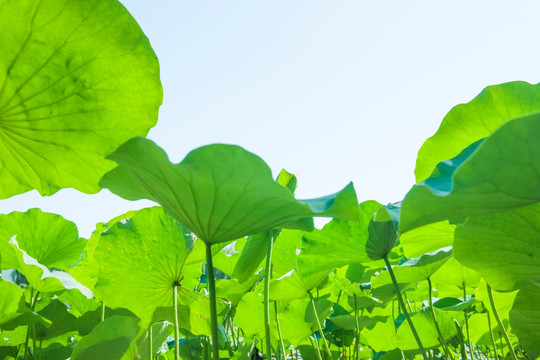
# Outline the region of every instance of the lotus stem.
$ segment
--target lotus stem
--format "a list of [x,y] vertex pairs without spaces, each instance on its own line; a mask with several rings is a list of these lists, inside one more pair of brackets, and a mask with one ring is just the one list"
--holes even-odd
[[316,350],[316,353],[318,360],[322,360],[322,356],[320,350],[319,344],[317,340],[312,339],[312,338],[310,335],[309,338],[312,344],[312,348],[313,346]]
[[178,310],[178,296],[177,291],[178,283],[175,282],[173,286],[173,307],[174,311],[175,343],[174,347],[175,349],[175,360],[179,360],[180,359],[179,350],[179,331]]
[[320,334],[324,344],[325,350],[328,354],[330,359],[333,360],[333,358],[327,341],[324,335],[322,328],[317,311],[314,299],[311,293],[312,292],[308,292],[310,298],[314,313],[317,323]]
[[499,327],[502,332],[506,342],[509,348],[510,352],[511,355],[514,360],[518,360],[509,337],[507,332],[501,320],[495,305],[491,287],[487,284],[487,290],[490,303],[492,310],[496,320]]
[[494,351],[495,355],[494,356],[495,360],[499,359],[498,358],[498,353],[496,343],[493,332],[492,323],[491,325],[490,314],[488,310],[487,312],[488,326],[490,330],[490,334]]
[[354,297],[355,315],[355,336],[354,334],[355,339],[355,343],[354,354],[355,360],[358,360],[359,356],[359,321],[357,303],[357,296],[355,293]]
[[[465,309],[465,328],[466,326],[467,339],[471,360],[474,360],[474,355],[471,342],[470,336],[470,332],[468,322],[468,309]],[[467,299],[466,298],[466,286],[464,282],[462,283],[463,291],[463,299],[464,303]]]
[[215,284],[213,264],[211,246],[211,244],[205,241],[206,249],[207,275],[208,287],[210,299],[211,325],[212,344],[213,354],[213,360],[219,360],[219,352],[218,333],[216,297]]
[[428,357],[424,348],[417,332],[407,310],[404,302],[402,296],[401,292],[390,263],[387,256],[385,255],[384,260],[388,270],[396,291],[398,302],[403,312],[410,327],[414,337],[419,347],[422,356],[424,360],[428,360]]
[[455,325],[457,331],[458,339],[460,344],[462,360],[466,360],[467,358],[465,346],[463,338],[463,333],[461,327],[459,323],[455,318],[452,319]]
[[265,337],[266,359],[270,360],[272,357],[271,330],[270,325],[270,304],[269,295],[270,291],[271,269],[271,262],[273,243],[273,233],[269,237],[266,258],[266,265],[264,281],[264,311],[265,333]]
[[286,353],[282,335],[281,330],[279,319],[277,303],[278,302],[274,301],[274,306],[276,319],[276,323],[278,332],[279,339],[281,351],[282,352],[283,360],[286,360]]
[[[435,312],[433,307],[432,294],[432,284],[430,279],[429,277],[427,278],[428,284],[428,299],[430,311],[433,319],[436,330],[438,334],[440,343],[443,348],[443,350],[448,358],[453,359],[453,357],[448,348],[446,344],[446,342],[438,324],[438,323]],[[465,357],[464,360],[466,359]]]

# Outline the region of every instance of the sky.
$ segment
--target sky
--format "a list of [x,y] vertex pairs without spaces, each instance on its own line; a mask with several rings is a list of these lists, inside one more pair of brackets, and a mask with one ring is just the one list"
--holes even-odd
[[[211,143],[237,144],[258,155],[267,162],[276,176],[283,167],[298,176],[297,198],[311,198],[335,193],[352,180],[360,202],[372,199],[384,204],[401,200],[413,184],[416,155],[423,142],[435,132],[446,113],[455,105],[469,101],[486,86],[514,80],[540,83],[540,55],[538,19],[540,3],[533,1],[460,1],[256,0],[219,1],[123,0],[123,4],[130,11],[150,40],[160,62],[164,99],[157,125],[147,135],[167,152],[171,161],[179,162],[193,149]],[[126,211],[154,205],[148,201],[129,202],[104,191],[90,196],[67,188],[50,197],[41,197],[34,191],[0,201],[0,214],[37,207],[61,215],[77,224],[81,236],[88,237],[98,222],[106,221]]]

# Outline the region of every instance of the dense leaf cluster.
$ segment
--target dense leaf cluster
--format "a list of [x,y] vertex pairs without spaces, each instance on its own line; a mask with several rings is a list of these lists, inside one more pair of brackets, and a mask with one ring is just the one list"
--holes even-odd
[[[308,200],[295,199],[296,177],[284,170],[274,179],[264,160],[238,146],[217,144],[194,149],[178,164],[171,163],[162,149],[144,136],[156,122],[162,96],[157,59],[143,33],[124,7],[115,0],[86,1],[68,0],[20,1],[0,0],[0,197],[5,198],[34,189],[47,196],[66,186],[91,194],[105,188],[126,199],[150,199],[160,206],[129,212],[99,225],[89,239],[79,238],[76,226],[62,217],[36,209],[0,215],[0,359],[103,360],[160,359],[253,359],[429,359],[538,358],[540,354],[540,314],[536,301],[540,296],[540,147],[540,86],[517,81],[488,87],[470,102],[454,107],[419,151],[416,169],[417,182],[400,202],[384,205],[372,200],[358,203],[352,182],[336,194]],[[333,218],[323,229],[314,229],[313,217]]]

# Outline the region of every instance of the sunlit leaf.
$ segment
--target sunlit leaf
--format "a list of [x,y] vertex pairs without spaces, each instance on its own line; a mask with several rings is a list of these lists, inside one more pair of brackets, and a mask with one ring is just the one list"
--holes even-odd
[[119,196],[132,200],[145,198],[159,203],[205,242],[214,243],[225,242],[266,230],[286,227],[290,224],[311,230],[313,226],[312,216],[342,217],[352,219],[357,217],[356,195],[351,183],[339,193],[327,197],[302,201],[296,200],[288,189],[273,180],[270,169],[262,159],[238,146],[218,144],[201,147],[189,153],[181,163],[173,164],[169,161],[165,152],[151,141],[143,138],[136,138],[127,142],[108,157],[120,165],[104,176],[100,184]]
[[35,189],[43,195],[50,195],[62,188],[72,187],[87,193],[96,193],[100,188],[97,183],[103,174],[114,167],[114,163],[103,158],[130,137],[145,135],[156,122],[158,108],[163,100],[157,60],[148,40],[129,13],[117,0],[97,1],[46,0],[45,1],[0,1],[0,33],[6,34],[0,38],[0,130],[0,199]]
[[413,186],[401,203],[388,206],[389,211],[399,223],[399,231],[404,232],[423,225],[447,219],[460,219],[468,216],[485,214],[503,211],[528,205],[540,201],[540,162],[536,159],[540,151],[540,143],[535,135],[540,133],[540,113],[535,113],[506,122],[489,136],[470,145],[454,158],[441,162],[428,179]]

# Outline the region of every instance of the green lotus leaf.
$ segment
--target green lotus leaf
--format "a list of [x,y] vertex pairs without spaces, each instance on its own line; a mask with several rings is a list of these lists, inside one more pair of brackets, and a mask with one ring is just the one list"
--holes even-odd
[[469,217],[465,223],[457,227],[455,236],[454,251],[456,259],[465,265],[477,271],[483,276],[493,289],[500,291],[516,290],[527,282],[540,283],[540,264],[538,260],[540,256],[540,202],[529,206],[494,214]]
[[135,212],[131,218],[118,221],[106,231],[102,233],[93,255],[100,268],[98,279],[94,289],[96,297],[111,307],[125,307],[141,318],[146,326],[154,311],[158,307],[168,307],[173,305],[173,290],[176,284],[182,284],[182,272],[186,259],[193,247],[195,239],[191,232],[180,224],[160,207],[152,207]]
[[272,251],[272,265],[271,269],[273,278],[279,278],[293,270],[297,267],[297,254],[300,250],[302,246],[302,239],[303,231],[299,230],[283,229],[275,240]]
[[142,330],[138,324],[140,320],[133,317],[113,316],[106,319],[94,328],[90,334],[82,338],[73,350],[71,360],[93,360],[97,359],[104,360],[128,360],[123,357],[132,345],[134,341],[141,334]]
[[236,263],[232,274],[232,278],[236,278],[241,282],[243,282],[250,278],[260,267],[265,258],[271,237],[273,237],[273,231],[266,231],[251,235],[250,235]]
[[313,317],[312,321],[308,321],[307,316],[307,310],[310,309],[313,314],[312,305],[308,297],[305,298],[288,301],[284,310],[278,314],[283,338],[291,344],[296,347],[303,343],[314,331],[318,330],[315,318]]
[[[414,314],[411,319],[425,348],[441,345],[438,336],[430,311],[427,308]],[[444,311],[434,308],[436,319],[442,334],[446,342],[456,335],[457,331],[452,319],[457,319],[459,323],[464,323],[464,317],[463,312]],[[409,350],[418,349],[418,345],[414,337],[408,322],[403,322],[399,328],[397,333],[398,339],[397,343],[400,349],[405,350]]]
[[[0,242],[8,243],[11,238],[15,236],[18,246],[41,264],[49,268],[55,268],[67,271],[70,266],[78,260],[80,255],[86,244],[85,239],[79,239],[76,225],[59,215],[43,212],[39,209],[31,209],[26,212],[15,212],[5,215],[0,215]],[[12,258],[7,253],[2,256],[2,265],[4,269],[12,268],[14,267],[12,262],[17,260]]]
[[99,264],[94,257],[94,251],[97,246],[102,233],[119,221],[125,219],[132,217],[135,211],[128,211],[128,212],[115,217],[106,223],[97,223],[95,229],[88,240],[83,251],[79,256],[79,260],[68,270],[73,277],[82,284],[93,291],[99,272]]
[[[479,286],[481,277],[478,273],[470,268],[463,266],[460,262],[453,258],[450,259],[436,271],[432,278],[432,283],[436,286],[443,284],[452,285],[462,290],[467,287],[475,289]],[[453,248],[454,256],[457,248]]]
[[32,288],[42,293],[62,291],[69,289],[78,289],[84,292],[87,296],[91,296],[91,292],[86,288],[75,280],[69,273],[63,271],[51,270],[26,253],[24,250],[20,249],[14,237],[8,242],[0,241],[0,252],[6,260],[3,264],[4,268],[15,269],[22,273]]
[[[235,323],[244,331],[246,339],[253,336],[257,336],[262,339],[265,335],[265,326],[263,312],[263,296],[253,292],[251,292],[244,295],[239,304],[235,316]],[[271,323],[271,334],[273,341],[278,340],[278,335],[276,325],[273,320]],[[275,320],[275,311],[274,306],[270,306],[270,318]]]
[[432,253],[439,249],[453,245],[455,225],[453,224],[449,224],[448,221],[443,221],[434,223],[421,226],[401,234],[400,239],[400,244],[403,248],[404,254],[409,258],[416,258],[426,253]]
[[[432,254],[425,254],[418,258],[408,260],[399,266],[395,266],[392,268],[398,283],[415,283],[429,279],[451,256],[452,252],[450,249],[446,251],[442,250]],[[373,278],[372,285],[375,288],[389,284],[393,284],[388,271],[383,271]]]
[[[0,279],[0,294],[3,294],[0,298],[0,329],[2,332],[3,339],[4,337],[5,330],[11,330],[24,325],[30,325],[38,322],[45,326],[49,326],[51,322],[37,314],[30,311],[30,309],[26,307],[23,294],[23,290],[18,286],[2,279]],[[9,343],[13,344],[13,340]],[[2,345],[8,345],[8,343]]]
[[540,287],[537,285],[533,285],[523,288],[518,292],[509,315],[510,317],[510,323],[512,330],[517,336],[521,345],[522,345],[530,359],[537,359],[540,355],[540,311],[538,307],[538,300],[540,297]]
[[310,230],[313,228],[312,216],[342,217],[352,219],[357,218],[356,194],[351,183],[337,194],[317,199],[299,201],[294,198],[289,190],[272,179],[271,171],[262,159],[238,146],[218,144],[206,146],[192,150],[180,164],[172,164],[163,150],[149,140],[142,138],[135,138],[128,141],[108,157],[120,165],[104,176],[99,185],[128,200],[148,199],[159,203],[200,238],[209,243],[225,242],[263,231],[292,225]]
[[444,298],[437,301],[433,304],[434,307],[439,309],[443,311],[462,311],[467,310],[473,306],[476,302],[476,299],[472,298],[468,299],[467,301],[463,301],[459,299],[453,298]]
[[445,116],[437,132],[423,144],[418,154],[415,172],[417,182],[423,181],[429,177],[438,163],[457,156],[464,148],[481,139],[491,135],[499,126],[512,119],[534,112],[540,111],[540,84],[531,85],[525,82],[517,81],[487,87],[469,103],[457,105]]
[[339,219],[334,219],[324,226],[322,230],[314,230],[313,232],[304,234],[302,244],[302,250],[297,259],[299,271],[303,274],[309,275],[315,272],[342,266],[351,263],[368,263],[373,261],[372,256],[372,249],[376,251],[377,246],[367,247],[370,242],[370,235],[369,226],[375,213],[381,206],[377,201],[367,201],[359,204],[359,216],[352,221]]
[[114,167],[114,163],[103,158],[129,138],[144,135],[156,124],[158,108],[163,100],[157,59],[147,39],[136,22],[122,5],[116,0],[94,2],[66,0],[26,1],[11,1],[1,0],[0,5],[0,33],[7,34],[0,39],[0,135],[0,199],[35,189],[42,195],[50,195],[62,188],[73,188],[88,193],[95,193],[100,190],[98,182],[103,174]]
[[362,330],[362,334],[365,338],[370,346],[376,351],[388,351],[397,348],[397,335],[394,323],[391,317],[387,317],[385,321],[378,322],[374,325],[369,328],[365,328]]
[[429,178],[413,186],[401,203],[389,205],[388,209],[394,219],[398,221],[400,233],[423,225],[447,219],[458,219],[470,216],[504,211],[524,206],[540,201],[540,162],[536,159],[540,151],[540,146],[536,134],[540,133],[540,113],[535,113],[508,121],[496,130],[488,137],[469,146],[454,158],[441,162]]
[[[210,310],[209,311],[210,304],[208,296],[180,287],[178,290],[178,312],[179,328],[188,330],[191,333],[197,335],[210,335],[211,331]],[[174,309],[171,301],[171,306],[167,307],[158,307],[153,314],[151,323],[162,321],[174,322]],[[229,312],[230,308],[229,303],[219,298],[216,304],[217,310],[216,310],[219,324],[223,321],[223,317]]]
[[37,312],[38,314],[52,322],[49,326],[44,326],[36,323],[34,331],[31,338],[35,337],[38,341],[42,341],[55,338],[62,335],[66,338],[68,338],[76,333],[76,320],[75,316],[69,313],[66,305],[58,300],[54,300],[44,308]]
[[270,282],[270,300],[291,300],[301,298],[308,295],[308,292],[314,289],[324,280],[328,277],[329,271],[324,271],[305,276],[302,276],[298,271],[294,271],[292,274],[284,276],[279,279],[272,279]]

